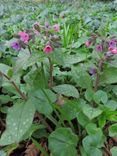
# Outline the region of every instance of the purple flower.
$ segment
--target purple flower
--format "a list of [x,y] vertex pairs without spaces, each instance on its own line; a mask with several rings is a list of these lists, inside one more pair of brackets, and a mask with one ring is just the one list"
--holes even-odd
[[109,41],[109,47],[114,48],[116,47],[116,42],[114,40],[110,40],[112,41]]
[[90,68],[89,71],[90,76],[91,75],[95,75],[97,71],[96,68]]
[[19,42],[16,41],[12,43],[11,46],[12,48],[18,51],[20,51],[21,47],[19,43]]
[[98,52],[102,52],[103,50],[103,49],[102,45],[97,45],[96,48],[97,53]]

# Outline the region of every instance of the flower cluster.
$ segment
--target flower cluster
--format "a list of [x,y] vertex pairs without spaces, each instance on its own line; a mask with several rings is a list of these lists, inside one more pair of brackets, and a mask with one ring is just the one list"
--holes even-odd
[[113,54],[117,54],[117,49],[116,44],[117,46],[117,40],[113,40],[109,41],[109,46],[108,50]]
[[105,50],[108,54],[110,52],[112,54],[117,54],[117,41],[116,36],[113,37],[109,39],[104,41],[105,40],[101,40],[101,43],[96,45],[97,46],[95,46],[96,42],[96,38],[98,38],[98,36],[96,37],[97,36],[93,37],[95,36],[92,37],[88,40],[85,42],[85,46],[87,47],[91,47],[93,44],[95,47],[95,50],[98,52],[105,52]]
[[[32,29],[27,31],[23,31],[19,32],[16,36],[17,36],[17,40],[12,43],[11,46],[14,50],[20,51],[21,49],[22,48],[26,48],[24,47],[29,46],[29,41],[31,40],[35,41],[35,38],[40,38],[40,40],[44,40],[45,44],[44,49],[43,47],[43,51],[46,55],[47,54],[51,53],[54,49],[53,46],[53,42],[58,42],[56,41],[60,38],[54,33],[58,33],[60,30],[60,26],[59,24],[55,24],[52,26],[50,26],[48,22],[45,22],[44,26],[41,25],[37,22],[35,22],[32,27]],[[55,44],[54,45],[55,47]]]

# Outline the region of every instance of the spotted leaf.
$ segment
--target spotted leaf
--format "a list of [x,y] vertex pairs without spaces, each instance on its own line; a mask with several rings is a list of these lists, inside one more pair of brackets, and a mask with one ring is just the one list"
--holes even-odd
[[15,104],[14,103],[13,107],[9,109],[6,121],[6,129],[4,133],[2,135],[0,141],[0,146],[3,145],[7,145],[20,142],[21,141],[23,136],[27,131],[30,127],[32,123],[35,111],[35,108],[33,104],[26,102],[28,103],[23,103],[23,102],[21,103],[19,102]]

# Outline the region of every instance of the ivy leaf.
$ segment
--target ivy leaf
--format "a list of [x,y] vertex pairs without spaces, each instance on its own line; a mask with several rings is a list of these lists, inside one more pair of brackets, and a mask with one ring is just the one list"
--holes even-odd
[[94,108],[89,105],[85,105],[83,108],[83,113],[91,120],[98,116],[102,113],[102,112],[103,111],[98,108]]
[[35,111],[34,105],[30,103],[26,102],[27,103],[21,102],[23,103],[17,102],[19,103],[14,104],[12,108],[9,109],[6,121],[6,129],[5,131],[2,135],[0,140],[0,144],[1,146],[3,145],[7,145],[20,142],[21,141],[23,136],[27,131],[30,127],[32,123]]
[[64,85],[60,85],[53,87],[53,89],[54,91],[60,94],[62,94],[69,97],[79,98],[79,93],[77,89],[73,86],[68,84],[62,84]]
[[49,139],[49,148],[54,156],[69,156],[73,155],[71,156],[76,156],[77,154],[76,146],[78,141],[78,137],[72,132],[70,128],[59,128],[57,129],[53,132],[50,134]]

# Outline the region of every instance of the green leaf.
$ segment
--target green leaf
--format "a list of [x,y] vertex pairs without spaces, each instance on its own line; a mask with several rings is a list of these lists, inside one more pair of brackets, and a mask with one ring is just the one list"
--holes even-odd
[[105,138],[101,130],[98,130],[100,131],[96,131],[98,132],[92,135],[86,136],[83,140],[83,147],[88,155],[92,156],[96,155],[94,156],[102,156],[102,154],[101,150],[98,149],[102,147],[105,140]]
[[22,103],[18,102],[19,103],[14,104],[12,108],[9,109],[6,121],[6,129],[5,131],[2,135],[0,141],[0,145],[7,145],[20,142],[21,141],[23,136],[30,127],[32,123],[35,111],[34,104],[33,104],[26,102],[27,103],[21,102]]
[[34,52],[33,51],[31,55],[28,60],[29,61],[26,61],[23,68],[26,69],[28,68],[26,67],[29,67],[35,64],[35,63],[43,61],[44,57],[44,55],[42,56],[39,55],[41,54]]
[[102,113],[98,118],[98,123],[100,128],[103,128],[105,126],[106,122],[107,118],[106,120],[106,115]]
[[71,67],[71,65],[78,63],[87,59],[89,56],[87,53],[78,53],[80,54],[72,55],[68,55],[63,58],[63,62],[64,62],[63,66],[66,67]]
[[85,105],[83,108],[83,113],[91,120],[95,118],[101,114],[102,112],[103,111],[98,108],[94,108],[89,105]]
[[43,146],[41,145],[43,144],[41,144],[35,140],[33,138],[32,140],[34,144],[39,150],[40,152],[41,150],[41,153],[45,156],[49,156],[47,152]]
[[109,127],[109,136],[113,137],[117,137],[117,124],[113,124],[113,125]]
[[115,110],[117,109],[117,102],[113,100],[109,100],[105,105],[108,109],[109,108],[114,111]]
[[24,69],[25,69],[27,63],[29,58],[30,58],[30,54],[28,50],[26,49],[24,50],[23,50],[19,53],[16,63],[14,67],[14,73],[16,73]]
[[111,151],[110,149],[112,156],[117,156],[117,147],[113,147],[112,149],[111,147]]
[[8,95],[0,95],[0,104],[4,104],[10,102],[8,101],[12,101],[11,97]]
[[36,108],[36,110],[43,114],[47,115],[46,116],[52,113],[53,110],[52,105],[56,100],[56,96],[51,90],[47,89],[40,89],[38,90],[33,92],[33,94],[31,91],[31,95],[28,96],[30,97],[28,101],[28,102],[34,104]]
[[[1,63],[0,64],[0,71],[7,75],[9,70],[12,69],[11,67],[5,64]],[[1,76],[1,75],[0,74],[0,76]]]
[[62,94],[66,96],[71,97],[79,98],[79,93],[77,89],[73,86],[68,84],[62,84],[64,85],[60,85],[53,87],[53,89],[54,91],[60,94]]
[[90,124],[90,121],[88,117],[81,112],[79,112],[77,116],[77,119],[80,125],[82,125],[84,128],[89,122]]
[[7,156],[5,152],[1,150],[0,152],[0,156]]
[[110,68],[106,68],[103,72],[103,73],[100,77],[100,84],[103,84],[101,85],[106,84],[110,84],[117,83],[117,73],[116,75],[117,71],[117,68],[113,68],[115,67],[111,68],[113,67]]
[[86,125],[86,130],[89,135],[95,134],[99,129],[100,128],[97,128],[96,124],[92,123],[90,123]]
[[117,96],[117,86],[116,84],[113,88],[113,90],[112,90],[115,95]]
[[69,156],[73,155],[71,156],[76,156],[77,154],[76,146],[78,141],[78,137],[72,132],[70,128],[59,128],[57,129],[53,132],[50,134],[49,139],[49,148],[54,156]]
[[77,117],[77,116],[81,109],[81,101],[77,101],[71,100],[72,101],[68,101],[62,106],[61,110],[62,108],[62,115],[65,120],[71,120]]
[[72,69],[72,73],[73,77],[72,78],[75,82],[76,84],[82,88],[91,88],[92,84],[91,78],[87,72],[82,70],[82,71],[77,70],[73,68]]
[[83,37],[85,36],[81,37],[80,37],[77,42],[76,42],[71,46],[74,48],[78,48],[85,43],[88,39],[88,37]]
[[85,95],[86,101],[87,99],[90,103],[91,102],[93,98],[94,92],[93,90],[89,88],[89,89],[86,90]]
[[103,102],[101,103],[106,104],[108,99],[107,93],[101,90],[99,90],[94,94],[93,98],[96,103],[98,103]]
[[24,135],[22,138],[24,139],[22,140],[25,140],[32,136],[33,133],[38,130],[46,128],[44,127],[46,126],[39,124],[32,124],[30,128],[28,130]]

